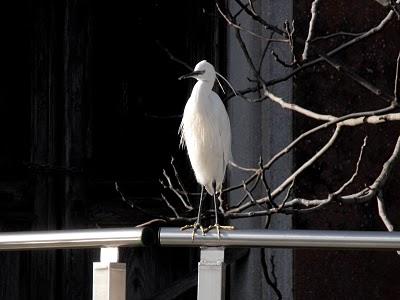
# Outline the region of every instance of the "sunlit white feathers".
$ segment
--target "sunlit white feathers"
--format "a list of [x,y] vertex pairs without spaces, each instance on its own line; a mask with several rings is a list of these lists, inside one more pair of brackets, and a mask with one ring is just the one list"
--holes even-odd
[[[198,80],[194,86],[191,95],[186,104],[183,115],[182,121],[180,127],[181,145],[186,146],[189,158],[197,181],[204,186],[209,194],[213,194],[221,189],[224,178],[227,165],[232,160],[231,147],[231,133],[229,117],[223,104],[219,96],[212,90],[216,77],[216,73],[214,67],[204,59],[196,65],[192,77]],[[216,190],[214,192],[213,183],[215,182]]]

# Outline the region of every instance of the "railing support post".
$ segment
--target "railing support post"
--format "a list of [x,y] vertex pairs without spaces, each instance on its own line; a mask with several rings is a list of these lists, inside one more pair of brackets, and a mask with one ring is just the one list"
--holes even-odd
[[224,251],[224,247],[202,247],[201,250],[201,254],[200,261],[198,265],[198,300],[221,300],[225,299],[225,274]]
[[101,257],[100,262],[93,263],[93,300],[126,300],[126,263],[118,263],[118,248],[101,248]]

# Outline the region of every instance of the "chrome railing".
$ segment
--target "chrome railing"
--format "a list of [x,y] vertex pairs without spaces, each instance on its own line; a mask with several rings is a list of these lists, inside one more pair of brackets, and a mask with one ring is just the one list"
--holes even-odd
[[171,247],[201,247],[201,253],[198,271],[198,299],[205,300],[224,299],[225,285],[225,274],[224,249],[228,247],[245,247],[249,248],[260,247],[267,248],[271,247],[288,248],[330,248],[351,249],[396,250],[400,249],[400,232],[360,231],[330,231],[308,230],[244,230],[222,231],[220,237],[214,232],[209,232],[205,235],[197,234],[193,240],[191,230],[182,231],[178,228],[161,228],[156,236],[151,228],[118,228],[114,229],[94,229],[24,232],[0,233],[0,250],[68,249],[73,248],[101,248],[101,261],[93,263],[93,299],[100,300],[125,300],[126,278],[126,265],[118,262],[118,247],[139,247],[156,245]]
[[116,228],[114,229],[92,229],[70,230],[44,231],[24,232],[0,233],[0,250],[31,250],[35,249],[90,248],[96,248],[115,247],[128,246],[137,247],[151,245],[154,243],[154,235],[152,230],[148,228]]
[[254,248],[258,247],[267,248],[275,247],[282,248],[342,248],[365,249],[400,249],[400,232],[362,231],[301,230],[266,230],[262,229],[244,230],[222,231],[219,238],[215,232],[210,232],[203,236],[198,234],[194,240],[191,239],[191,231],[186,231],[182,232],[179,228],[161,228],[159,234],[159,242],[161,246],[202,247],[241,247]]

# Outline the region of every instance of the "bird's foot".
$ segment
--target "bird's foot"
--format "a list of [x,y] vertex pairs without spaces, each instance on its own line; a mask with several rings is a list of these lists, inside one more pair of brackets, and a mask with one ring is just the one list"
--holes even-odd
[[220,238],[220,231],[223,230],[233,230],[236,228],[233,226],[225,226],[217,224],[213,225],[211,225],[205,229],[205,233],[206,233],[211,230],[214,229],[216,229],[218,237],[219,240]]
[[199,223],[197,222],[195,223],[190,225],[186,225],[180,228],[181,231],[187,230],[188,229],[193,228],[192,235],[192,240],[194,240],[195,235],[198,229],[200,229],[202,233],[203,237],[204,236],[206,231],[205,230],[203,226]]

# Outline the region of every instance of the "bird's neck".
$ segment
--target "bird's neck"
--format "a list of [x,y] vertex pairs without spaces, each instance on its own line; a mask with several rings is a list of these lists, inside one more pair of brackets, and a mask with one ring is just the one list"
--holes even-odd
[[194,91],[199,94],[206,96],[208,96],[211,92],[214,82],[199,80],[195,85],[193,91]]

